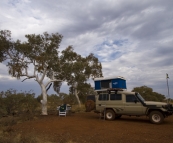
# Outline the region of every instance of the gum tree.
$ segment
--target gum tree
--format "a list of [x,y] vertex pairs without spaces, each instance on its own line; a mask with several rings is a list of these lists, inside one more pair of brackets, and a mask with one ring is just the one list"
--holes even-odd
[[[43,99],[41,100],[42,106],[42,115],[47,115],[47,92],[46,90],[52,82],[56,84],[54,84],[54,88],[57,92],[58,91],[60,86],[60,80],[56,78],[57,74],[59,74],[60,70],[61,69],[57,70],[61,63],[60,62],[59,57],[59,53],[58,51],[60,43],[62,39],[62,35],[58,34],[59,33],[52,34],[44,33],[41,35],[37,35],[33,34],[25,36],[27,40],[26,42],[22,42],[18,40],[14,42],[14,41],[11,40],[11,32],[7,30],[3,30],[5,31],[0,31],[0,62],[5,61],[6,61],[9,72],[10,75],[19,79],[24,76],[24,81],[28,79],[34,79],[40,86],[42,93],[42,97]],[[53,72],[56,67],[57,72]]]
[[61,62],[65,64],[62,64],[62,69],[63,73],[60,78],[61,80],[64,76],[66,79],[65,79],[70,87],[70,93],[73,93],[75,96],[80,107],[81,105],[81,103],[79,98],[79,94],[82,94],[82,92],[85,92],[91,88],[91,85],[88,83],[86,82],[90,79],[93,79],[97,77],[102,77],[102,66],[101,64],[96,57],[92,53],[85,57],[83,57],[75,52],[74,51],[71,45],[69,47],[62,51],[62,54],[60,58]]
[[47,91],[52,83],[54,84],[53,87],[56,92],[59,92],[61,84],[61,81],[66,81],[71,88],[69,89],[73,89],[75,95],[78,102],[79,106],[81,105],[80,100],[78,95],[85,89],[86,92],[86,88],[90,88],[90,86],[87,82],[88,79],[102,76],[102,68],[101,64],[98,60],[93,54],[89,54],[87,57],[83,57],[75,52],[71,46],[68,47],[59,54],[59,45],[62,39],[62,35],[57,33],[49,35],[47,32],[43,33],[43,35],[37,35],[33,34],[25,36],[27,40],[26,42],[22,42],[18,40],[14,42],[11,39],[11,32],[7,30],[3,31],[0,31],[0,62],[4,61],[8,61],[9,74],[18,79],[24,77],[24,81],[28,79],[34,79],[40,86],[42,93],[43,100],[41,100],[42,106],[42,115],[47,115]]

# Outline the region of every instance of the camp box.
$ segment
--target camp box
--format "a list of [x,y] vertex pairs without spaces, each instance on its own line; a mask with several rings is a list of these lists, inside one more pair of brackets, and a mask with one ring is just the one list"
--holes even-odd
[[119,77],[109,78],[96,78],[94,79],[95,87],[95,91],[103,90],[112,89],[127,89],[126,85],[126,81],[124,77],[117,76]]

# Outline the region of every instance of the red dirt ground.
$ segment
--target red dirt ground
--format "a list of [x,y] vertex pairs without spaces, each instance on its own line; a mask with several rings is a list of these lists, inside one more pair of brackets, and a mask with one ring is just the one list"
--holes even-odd
[[66,117],[60,117],[56,115],[41,116],[39,119],[34,120],[21,123],[13,126],[15,132],[23,134],[27,134],[31,133],[35,135],[51,142],[62,143],[66,142],[71,143],[86,143],[84,142],[91,143],[146,143],[173,143],[173,115],[165,119],[163,124],[159,125],[151,124],[147,117],[133,117],[123,116],[119,119],[112,121],[108,121],[101,119],[99,119],[99,115],[92,112],[88,113],[75,113]]

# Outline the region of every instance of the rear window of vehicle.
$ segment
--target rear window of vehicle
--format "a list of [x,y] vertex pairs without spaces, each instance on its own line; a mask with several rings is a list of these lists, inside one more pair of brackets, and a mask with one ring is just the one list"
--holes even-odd
[[93,100],[95,103],[95,95],[88,95],[87,98],[87,100]]
[[109,100],[109,95],[107,94],[99,94],[99,96],[98,100]]
[[120,94],[110,94],[110,100],[122,100],[122,95]]

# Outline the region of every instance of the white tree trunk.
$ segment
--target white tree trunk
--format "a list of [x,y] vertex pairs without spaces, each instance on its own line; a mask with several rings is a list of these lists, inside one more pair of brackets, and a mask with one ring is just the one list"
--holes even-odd
[[79,107],[81,107],[81,103],[78,95],[77,89],[75,87],[75,94]]
[[41,87],[42,92],[43,100],[41,100],[42,106],[42,111],[41,115],[48,115],[47,110],[47,95],[46,88],[44,84],[39,85],[41,86]]

